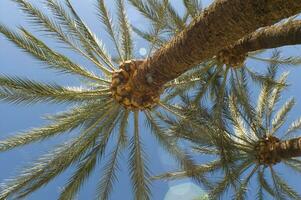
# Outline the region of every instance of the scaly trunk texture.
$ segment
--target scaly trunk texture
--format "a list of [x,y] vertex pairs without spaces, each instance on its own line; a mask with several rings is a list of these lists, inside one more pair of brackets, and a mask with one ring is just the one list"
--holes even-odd
[[244,37],[238,41],[234,44],[218,53],[219,55],[224,56],[228,56],[228,59],[224,58],[222,59],[231,60],[230,56],[231,57],[238,57],[242,55],[246,55],[249,52],[255,51],[257,50],[274,48],[288,45],[292,45],[301,44],[301,20],[296,20],[285,24],[269,26],[252,33]]
[[188,28],[175,37],[167,44],[156,52],[140,66],[133,78],[133,85],[142,93],[147,94],[162,87],[168,81],[172,80],[199,63],[216,55],[218,51],[234,43],[248,34],[253,32],[261,27],[272,25],[284,18],[300,13],[301,9],[301,0],[217,0],[197,18],[196,18]]
[[281,141],[277,143],[276,143],[275,147],[275,151],[278,157],[282,159],[287,159],[295,157],[300,157],[301,155],[301,137],[292,139],[289,140]]

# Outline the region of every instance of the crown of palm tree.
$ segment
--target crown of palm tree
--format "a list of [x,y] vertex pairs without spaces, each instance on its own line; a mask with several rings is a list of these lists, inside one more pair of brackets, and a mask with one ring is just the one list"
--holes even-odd
[[[199,154],[210,156],[208,161],[189,171],[183,171],[171,172],[153,177],[153,179],[173,179],[189,177],[195,177],[212,178],[206,182],[202,182],[205,186],[209,188],[211,198],[216,199],[221,198],[229,189],[233,189],[234,193],[234,199],[245,199],[248,191],[248,186],[252,180],[257,181],[258,187],[256,194],[256,199],[265,199],[265,193],[276,199],[300,199],[301,197],[279,174],[278,169],[274,167],[279,163],[283,164],[293,171],[300,172],[300,160],[291,155],[279,154],[276,149],[276,143],[282,141],[288,141],[301,127],[301,123],[300,119],[293,122],[286,131],[282,130],[289,112],[293,107],[295,103],[294,99],[290,99],[281,106],[279,110],[275,110],[280,99],[281,93],[286,87],[286,81],[288,73],[283,73],[277,81],[276,75],[278,65],[272,61],[265,76],[274,81],[268,81],[262,82],[259,96],[256,105],[251,104],[247,82],[250,78],[241,77],[238,82],[232,82],[233,87],[233,91],[227,99],[228,107],[223,113],[223,123],[216,119],[214,114],[214,110],[206,109],[200,104],[194,104],[189,97],[183,97],[185,104],[178,110],[182,117],[180,121],[171,120],[168,118],[162,119],[169,122],[171,126],[170,134],[190,141],[192,145],[193,151]],[[239,95],[243,96],[244,102],[237,101]],[[218,179],[221,175],[222,173],[222,179]],[[255,199],[254,191],[253,195]]]

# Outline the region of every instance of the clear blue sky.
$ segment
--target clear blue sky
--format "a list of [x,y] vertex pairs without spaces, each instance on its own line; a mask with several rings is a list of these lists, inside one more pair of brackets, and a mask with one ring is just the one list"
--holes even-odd
[[[78,84],[77,80],[71,76],[63,75],[59,75],[53,71],[45,70],[41,64],[24,53],[9,42],[1,35],[0,38],[0,74],[15,75],[43,81],[60,83],[65,85],[69,84],[74,85]],[[12,105],[4,102],[0,102],[0,140],[19,131],[28,130],[33,127],[37,127],[45,124],[45,121],[40,117],[49,113],[53,113],[66,109],[68,105],[42,104],[36,104],[28,106],[20,105]],[[18,170],[48,151],[55,145],[65,141],[77,133],[71,133],[51,139],[45,142],[27,146],[0,154],[0,183],[4,179],[17,174]],[[167,156],[163,154],[156,143],[148,133],[143,133],[143,135],[149,157],[149,161],[150,167],[155,174],[175,167]],[[103,42],[108,43],[96,15],[95,0],[76,1],[72,1],[80,14],[95,33],[101,38],[105,38]],[[15,4],[8,0],[4,1],[0,1],[0,22],[14,28],[20,25],[28,26],[23,14],[18,9]],[[60,188],[67,179],[68,176],[72,174],[72,169],[62,174],[48,185],[27,198],[30,200],[55,200],[59,193]],[[292,71],[289,77],[289,82],[293,84],[286,93],[285,97],[295,96],[297,104],[290,116],[289,120],[295,119],[301,115],[301,106],[300,79],[301,69],[285,68]],[[119,174],[120,180],[116,186],[111,200],[115,200],[119,199],[128,200],[132,199],[129,183],[126,159],[119,163],[123,166]],[[97,168],[94,175],[85,185],[78,198],[79,200],[88,199],[92,199],[97,183],[100,177],[100,168]],[[177,184],[179,182],[164,182],[166,183],[155,182],[152,188],[154,200],[162,200],[170,187]],[[132,24],[144,26],[144,19],[140,17],[131,9],[129,9],[129,16]],[[286,54],[300,55],[300,47],[284,47]],[[285,177],[291,180],[290,182],[297,186],[297,180],[296,175],[283,170],[282,173]],[[147,46],[142,40],[135,38],[137,54],[138,56],[138,50]],[[258,68],[266,68],[262,63],[255,63],[253,62],[249,65],[254,65]],[[180,9],[180,0],[174,0],[172,4]],[[73,54],[69,55],[78,62],[82,62]],[[203,1],[206,6],[211,1]],[[181,182],[187,182],[190,180],[184,180]],[[109,0],[105,2],[115,2]],[[41,2],[40,1],[30,1],[32,2]],[[51,45],[56,46],[53,42]]]

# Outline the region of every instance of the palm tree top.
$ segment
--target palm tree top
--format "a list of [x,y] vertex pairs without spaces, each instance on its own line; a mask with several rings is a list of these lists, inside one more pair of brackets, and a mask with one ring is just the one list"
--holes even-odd
[[[268,71],[265,75],[267,79],[260,86],[260,91],[256,104],[251,103],[250,89],[247,83],[250,78],[240,77],[239,82],[231,82],[234,87],[227,100],[228,107],[224,111],[224,124],[215,118],[214,110],[206,109],[200,104],[195,104],[188,97],[183,97],[185,104],[183,105],[182,112],[183,119],[177,122],[173,120],[172,130],[170,134],[183,138],[191,142],[194,154],[203,155],[208,155],[215,159],[211,159],[201,164],[191,171],[183,171],[171,172],[153,177],[153,179],[174,179],[187,177],[199,177],[208,178],[207,182],[201,182],[209,189],[211,198],[216,199],[225,197],[227,190],[233,190],[234,194],[233,199],[245,199],[249,191],[248,188],[252,181],[256,181],[257,185],[256,193],[252,192],[252,196],[256,196],[257,199],[264,199],[268,196],[278,199],[300,199],[301,195],[296,191],[289,184],[280,174],[282,170],[276,166],[282,164],[290,169],[299,173],[301,161],[296,157],[301,154],[295,154],[288,151],[284,152],[279,151],[280,146],[294,140],[294,133],[300,130],[301,124],[300,118],[295,121],[285,130],[283,126],[285,125],[288,114],[292,109],[295,103],[293,98],[285,102],[278,110],[281,94],[288,85],[286,80],[289,73],[284,72],[277,79],[278,64],[271,62]],[[242,102],[243,98],[248,101]],[[216,178],[222,176],[222,178]]]

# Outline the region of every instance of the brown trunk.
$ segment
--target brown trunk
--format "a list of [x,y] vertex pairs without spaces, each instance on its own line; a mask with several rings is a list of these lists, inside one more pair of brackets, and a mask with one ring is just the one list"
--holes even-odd
[[275,151],[278,157],[282,159],[287,159],[295,157],[297,157],[301,156],[301,136],[300,138],[290,139],[292,140],[281,141],[277,143],[276,143],[275,147]]
[[[301,20],[297,20],[285,24],[279,25],[275,25],[264,28],[259,30],[244,37],[234,44],[218,53],[219,56],[224,57],[220,59],[231,60],[230,56],[236,58],[242,55],[246,55],[249,52],[264,49],[274,48],[289,45],[301,44]],[[228,56],[230,58],[225,58]]]
[[216,55],[218,51],[234,43],[244,36],[256,30],[261,27],[272,25],[284,18],[297,14],[301,11],[301,0],[217,0],[195,20],[189,27],[174,38],[165,46],[156,52],[140,66],[133,78],[133,82],[136,89],[146,94],[150,91],[156,90],[169,81],[177,77],[197,64]]

